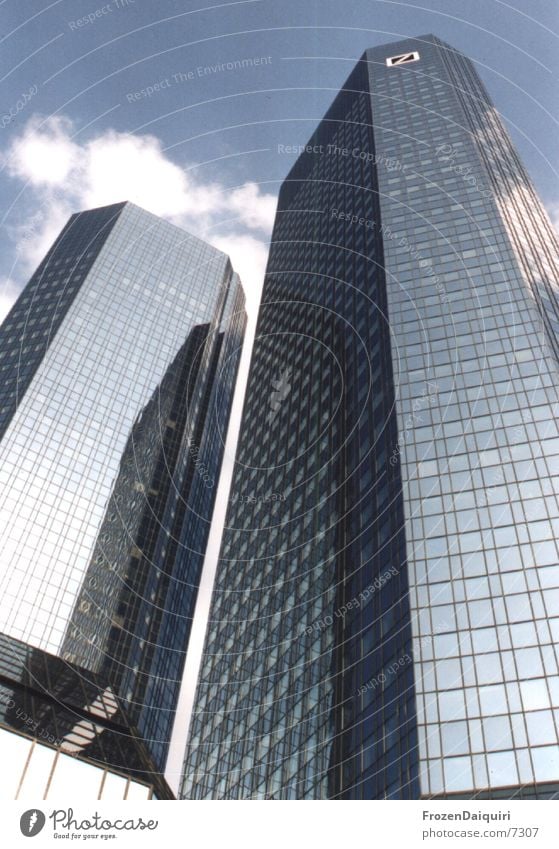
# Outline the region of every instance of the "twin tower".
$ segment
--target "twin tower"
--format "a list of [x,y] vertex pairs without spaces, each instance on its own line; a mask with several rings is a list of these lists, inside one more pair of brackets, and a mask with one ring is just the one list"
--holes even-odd
[[88,798],[290,799],[473,798],[553,798],[559,791],[559,668],[558,439],[559,321],[557,238],[471,61],[432,35],[366,50],[281,187],[254,343],[228,506],[189,718],[178,708],[246,324],[243,291],[226,255],[128,202],[73,215],[29,282],[0,329],[0,589],[0,738],[14,765],[5,797],[53,797],[70,775]]

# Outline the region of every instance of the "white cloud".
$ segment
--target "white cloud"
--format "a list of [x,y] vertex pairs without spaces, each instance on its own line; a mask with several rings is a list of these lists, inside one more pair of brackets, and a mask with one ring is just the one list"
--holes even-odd
[[231,211],[237,213],[247,226],[251,228],[264,230],[270,232],[273,224],[276,207],[276,198],[270,194],[265,195],[261,194],[258,185],[252,182],[233,190],[228,199],[228,206]]
[[12,145],[7,160],[10,173],[37,186],[53,186],[62,184],[76,166],[79,158],[79,146],[71,141],[72,125],[68,119],[57,117],[50,118],[41,126],[40,117],[34,117],[29,121],[20,137]]
[[216,236],[210,240],[214,246],[230,256],[233,266],[240,276],[244,286],[248,311],[254,313],[259,302],[267,257],[267,247],[263,242],[248,234],[232,234],[223,236]]
[[550,203],[546,204],[546,208],[552,224],[557,232],[559,233],[559,202],[554,203]]
[[23,224],[6,224],[6,231],[15,243],[23,274],[30,275],[72,212],[124,200],[129,200],[203,238],[230,255],[234,267],[240,274],[250,303],[260,292],[267,254],[267,243],[272,226],[276,202],[275,197],[265,193],[253,182],[231,188],[216,182],[204,182],[193,173],[180,167],[167,156],[159,139],[152,135],[133,135],[108,130],[87,141],[76,141],[74,124],[67,118],[34,116],[11,145],[2,162],[7,175],[26,183],[25,199],[33,204],[34,212]]
[[[165,156],[158,139],[152,136],[133,136],[109,131],[85,146],[83,168],[83,200],[87,208],[108,204],[116,200],[130,200],[158,215],[172,218],[194,212],[195,195],[199,193],[180,167]],[[207,205],[212,206],[212,188],[208,192]]]
[[1,323],[9,311],[17,296],[22,287],[17,285],[11,278],[5,277],[0,277],[0,323]]

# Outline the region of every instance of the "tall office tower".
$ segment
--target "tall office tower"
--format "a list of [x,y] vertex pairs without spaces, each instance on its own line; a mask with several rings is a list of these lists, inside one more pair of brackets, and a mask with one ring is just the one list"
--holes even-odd
[[1,331],[3,428],[0,441],[1,629],[7,637],[60,659],[110,690],[134,735],[142,740],[155,771],[163,774],[221,462],[226,431],[245,324],[244,295],[227,257],[207,244],[131,204],[127,202],[72,216],[6,319]]
[[186,756],[183,796],[194,798],[279,798],[550,797],[559,791],[558,707],[559,570],[557,549],[559,476],[557,240],[504,127],[470,60],[432,35],[367,49],[282,185],[252,359],[235,471]]
[[220,326],[210,333],[210,325],[195,326],[161,383],[135,423],[121,459],[120,468],[92,554],[91,561],[70,619],[61,651],[63,658],[104,674],[121,699],[130,722],[141,732],[160,771],[165,769],[188,640],[206,548],[245,325],[244,296],[240,286],[230,287]]

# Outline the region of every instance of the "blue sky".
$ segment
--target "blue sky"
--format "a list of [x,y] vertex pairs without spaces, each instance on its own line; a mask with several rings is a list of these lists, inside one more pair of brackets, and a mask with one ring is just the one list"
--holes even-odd
[[559,207],[558,160],[556,140],[559,7],[553,2],[485,0],[424,0],[408,3],[391,0],[247,0],[219,4],[202,0],[109,0],[6,0],[0,5],[2,114],[0,122],[0,178],[2,222],[0,264],[0,299],[6,309],[71,210],[128,197],[229,250],[249,289],[259,286],[278,187],[295,157],[278,152],[278,145],[304,144],[364,48],[410,36],[433,32],[473,58],[549,211],[554,215]]

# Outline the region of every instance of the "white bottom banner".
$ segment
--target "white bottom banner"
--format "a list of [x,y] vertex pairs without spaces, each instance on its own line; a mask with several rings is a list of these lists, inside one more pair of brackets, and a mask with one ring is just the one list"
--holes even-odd
[[338,849],[356,844],[360,846],[446,847],[459,846],[483,847],[526,846],[556,848],[559,844],[557,824],[559,803],[554,801],[452,802],[448,801],[278,802],[193,801],[171,802],[100,802],[62,806],[39,802],[35,808],[27,802],[1,802],[3,826],[2,845],[7,847],[32,846],[75,844],[99,845],[108,843],[117,847],[187,847],[195,845],[231,849],[285,849],[287,840],[290,847],[311,846]]

